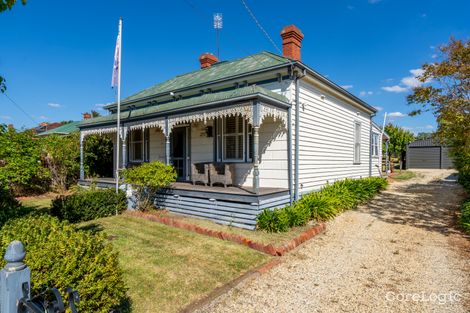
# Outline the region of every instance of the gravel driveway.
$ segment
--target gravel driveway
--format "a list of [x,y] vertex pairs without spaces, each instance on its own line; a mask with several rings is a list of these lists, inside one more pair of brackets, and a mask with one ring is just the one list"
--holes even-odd
[[251,277],[199,310],[199,312],[454,312],[470,312],[470,240],[454,228],[456,211],[464,193],[460,186],[447,180],[439,180],[452,174],[447,170],[422,170],[418,177],[406,182],[396,182],[369,204],[356,210],[344,213],[328,224],[326,232],[314,238],[283,258],[280,265],[261,275]]

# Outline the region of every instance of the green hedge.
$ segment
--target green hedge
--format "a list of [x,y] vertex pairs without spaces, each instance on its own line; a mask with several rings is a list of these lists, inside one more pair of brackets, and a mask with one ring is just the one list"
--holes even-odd
[[80,191],[70,195],[64,196],[60,196],[53,200],[50,211],[52,216],[58,217],[61,220],[66,220],[72,223],[91,220],[116,214],[116,212],[120,213],[127,208],[127,202],[125,193],[121,191],[117,194],[112,189],[97,189],[95,190],[90,190]]
[[25,246],[27,252],[25,262],[31,270],[32,295],[38,294],[42,286],[57,287],[65,297],[65,288],[69,286],[80,292],[80,299],[79,312],[108,312],[122,303],[126,295],[126,287],[122,278],[122,272],[119,267],[117,255],[102,234],[94,234],[90,232],[77,230],[71,225],[66,222],[61,222],[56,218],[45,215],[37,215],[17,219],[7,222],[0,233],[2,256],[8,244],[14,240],[20,240]]
[[287,206],[281,209],[269,210],[268,208],[258,215],[257,220],[257,228],[272,232],[281,232],[289,230],[290,227],[301,226],[305,225],[311,219],[321,221],[331,219],[340,213],[345,210],[352,209],[374,197],[379,191],[385,189],[388,183],[387,180],[379,177],[371,177],[360,179],[348,179],[336,182],[323,188],[319,191],[310,193],[305,195],[298,201],[291,206]]
[[13,218],[19,217],[28,213],[29,211],[21,206],[19,202],[13,196],[8,188],[0,183],[0,228],[9,220]]

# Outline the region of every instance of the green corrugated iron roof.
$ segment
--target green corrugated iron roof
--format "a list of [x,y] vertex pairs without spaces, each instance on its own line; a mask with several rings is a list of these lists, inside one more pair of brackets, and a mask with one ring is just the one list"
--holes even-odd
[[[126,120],[126,119],[142,117],[147,115],[160,113],[163,112],[178,109],[188,108],[197,105],[210,104],[216,102],[247,96],[263,95],[288,104],[288,99],[282,95],[271,91],[259,86],[253,85],[245,87],[219,92],[205,94],[198,96],[155,105],[130,111],[121,112],[121,120]],[[112,114],[103,116],[81,121],[79,126],[89,126],[95,124],[100,124],[115,121],[117,117],[117,114]]]
[[75,121],[68,123],[58,127],[41,133],[36,136],[46,136],[55,134],[62,135],[68,135],[72,133],[80,131],[79,130],[78,126],[80,122],[81,121]]
[[268,52],[262,52],[232,61],[224,61],[213,64],[210,68],[202,69],[178,76],[159,84],[153,86],[124,99],[123,102],[145,98],[151,96],[197,85],[207,83],[228,77],[240,75],[292,62],[290,59]]

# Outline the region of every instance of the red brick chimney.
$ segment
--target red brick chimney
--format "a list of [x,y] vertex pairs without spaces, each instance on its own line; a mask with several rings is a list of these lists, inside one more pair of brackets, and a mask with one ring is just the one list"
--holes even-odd
[[199,58],[200,63],[201,65],[201,69],[207,68],[216,63],[219,62],[218,58],[212,54],[210,53],[203,53]]
[[284,27],[281,32],[281,36],[283,41],[283,56],[289,58],[300,61],[301,59],[301,43],[304,37],[304,36],[300,29],[294,25],[290,25]]
[[85,120],[93,118],[91,117],[93,116],[89,113],[88,112],[81,114],[83,115],[83,119]]

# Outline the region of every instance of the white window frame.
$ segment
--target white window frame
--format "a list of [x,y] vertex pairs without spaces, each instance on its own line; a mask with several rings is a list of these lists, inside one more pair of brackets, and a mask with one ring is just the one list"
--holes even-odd
[[[129,145],[130,152],[129,155],[129,161],[132,162],[144,162],[145,156],[145,131],[143,130],[137,130],[135,131],[131,131]],[[142,158],[140,159],[135,159],[134,152],[135,152],[135,148],[134,148],[137,143],[141,143],[141,154]],[[141,140],[137,141],[135,141],[133,136],[135,132],[140,131],[141,131]]]
[[[353,125],[353,135],[354,133],[353,142],[353,164],[361,164],[361,141],[362,126],[361,122],[357,121],[355,121]],[[359,129],[359,134],[358,131],[358,127]]]
[[[222,161],[225,162],[234,162],[232,163],[241,162],[245,162],[246,154],[246,141],[247,136],[246,131],[246,120],[241,116],[236,116],[223,117],[222,119],[221,136],[222,140],[221,141],[222,147],[221,151],[222,155]],[[241,134],[242,136],[242,148],[243,150],[240,159],[233,159],[225,158],[225,138],[228,136],[234,136],[238,138]],[[238,129],[238,119],[242,119],[242,126],[241,133],[237,128],[237,130],[236,133],[232,133],[228,135],[226,134],[225,133],[225,128],[226,118],[230,118],[233,117],[237,119],[235,124]],[[238,148],[238,145],[235,146]]]
[[379,134],[373,131],[372,136],[371,153],[372,157],[378,157],[379,155]]

